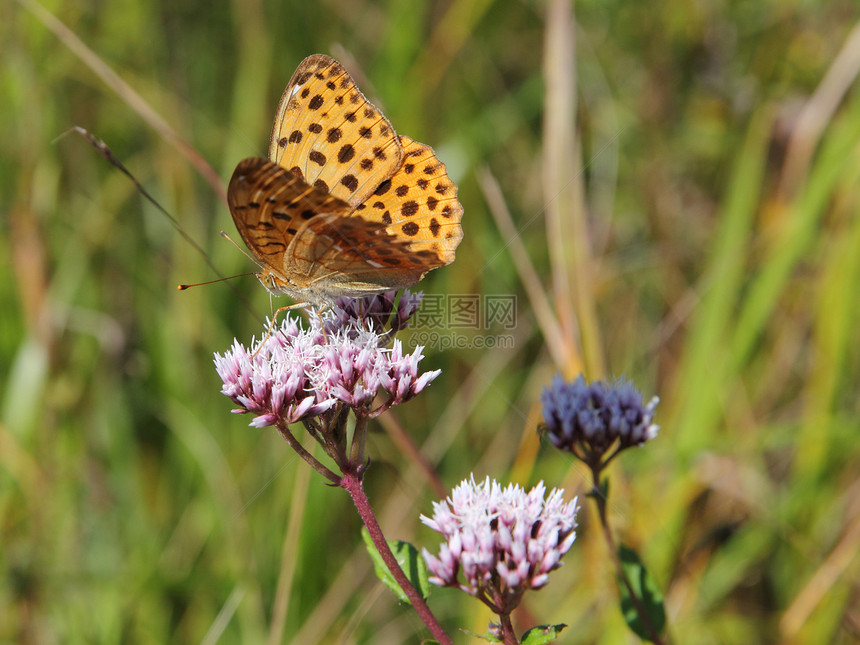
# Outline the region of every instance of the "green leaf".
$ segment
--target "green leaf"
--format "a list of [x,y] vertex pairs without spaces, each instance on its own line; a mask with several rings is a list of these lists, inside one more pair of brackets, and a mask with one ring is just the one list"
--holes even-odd
[[622,567],[631,585],[634,594],[643,609],[651,628],[648,629],[639,614],[627,587],[619,576],[618,581],[621,598],[620,607],[625,620],[632,631],[644,640],[651,641],[654,634],[652,628],[658,637],[662,635],[666,621],[665,609],[662,594],[648,573],[636,552],[631,548],[621,545],[618,549]]
[[567,624],[559,624],[557,625],[541,625],[533,627],[524,633],[521,641],[521,645],[544,645],[557,639],[562,630],[566,628]]
[[[417,549],[411,544],[401,540],[387,542],[393,553],[395,558],[408,579],[425,600],[429,597],[430,587],[427,573],[426,564]],[[401,601],[412,604],[389,570],[367,531],[364,527],[361,532],[368,552],[374,563],[375,572],[378,578],[398,596]]]

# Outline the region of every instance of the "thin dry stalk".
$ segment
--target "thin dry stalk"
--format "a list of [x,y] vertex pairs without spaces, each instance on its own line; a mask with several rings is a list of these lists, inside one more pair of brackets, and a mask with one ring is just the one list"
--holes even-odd
[[544,73],[546,90],[544,129],[544,181],[547,240],[551,265],[555,309],[564,337],[570,341],[560,347],[568,351],[563,371],[569,374],[578,372],[578,357],[573,352],[573,340],[580,332],[585,370],[591,378],[600,378],[605,372],[592,283],[593,261],[589,248],[590,239],[587,225],[582,170],[575,128],[576,118],[576,80],[575,41],[572,5],[568,0],[553,0],[547,4],[546,22],[547,26],[544,54]]
[[574,365],[574,370],[582,365],[574,346],[568,342],[556,317],[540,279],[522,242],[507,206],[498,182],[488,169],[484,168],[478,171],[477,176],[486,201],[499,229],[506,240],[505,247],[510,253],[526,294],[530,301],[538,323],[554,362],[559,370],[565,370],[567,366]]
[[69,28],[35,0],[17,0],[20,5],[29,11],[73,53],[85,64],[133,110],[161,136],[179,150],[206,180],[221,200],[226,206],[226,191],[219,175],[196,150],[192,145],[178,134],[147,102],[73,32]]
[[289,610],[292,588],[296,570],[298,546],[302,528],[302,517],[304,513],[311,473],[311,469],[298,464],[289,509],[289,515],[282,548],[280,568],[268,639],[269,645],[276,645],[284,642],[284,631]]
[[803,107],[793,129],[780,179],[779,194],[786,203],[796,193],[808,171],[813,154],[822,134],[834,115],[835,111],[860,72],[860,21],[853,29],[816,90]]

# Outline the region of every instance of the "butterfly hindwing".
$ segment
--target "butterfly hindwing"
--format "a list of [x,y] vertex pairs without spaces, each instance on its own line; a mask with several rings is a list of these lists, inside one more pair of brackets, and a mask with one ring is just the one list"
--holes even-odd
[[369,212],[385,224],[387,234],[408,241],[409,255],[419,257],[427,270],[451,263],[454,259],[455,250],[463,237],[461,223],[463,208],[457,199],[457,186],[448,176],[445,165],[438,159],[431,147],[404,136],[400,136],[404,154],[404,161],[400,169],[388,180],[365,202],[363,212]]
[[346,295],[359,296],[407,287],[419,281],[429,268],[426,259],[414,253],[409,240],[388,232],[386,225],[379,221],[366,219],[356,213],[346,217],[326,213],[313,219],[300,230],[293,243],[300,253],[290,253],[292,270],[310,285],[324,286],[328,291],[334,286]]

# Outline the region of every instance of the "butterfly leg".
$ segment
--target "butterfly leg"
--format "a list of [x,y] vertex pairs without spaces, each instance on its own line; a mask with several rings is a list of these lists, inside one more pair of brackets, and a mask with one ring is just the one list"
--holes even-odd
[[304,302],[300,303],[296,303],[276,309],[273,313],[271,319],[266,335],[261,340],[256,349],[252,355],[252,359],[258,353],[264,344],[272,334],[272,332],[276,324],[278,316],[281,312],[304,308],[308,307],[311,303]]

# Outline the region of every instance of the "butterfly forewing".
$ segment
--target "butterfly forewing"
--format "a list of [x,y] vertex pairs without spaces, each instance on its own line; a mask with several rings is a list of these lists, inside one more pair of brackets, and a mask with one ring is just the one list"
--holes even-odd
[[228,203],[235,223],[245,243],[261,263],[279,272],[284,271],[284,255],[297,233],[318,213],[330,213],[342,217],[352,210],[348,204],[307,184],[289,171],[267,160],[260,158],[248,158],[239,163],[233,174],[228,189]]
[[309,184],[355,206],[361,204],[377,187],[400,167],[403,155],[398,136],[389,122],[364,96],[341,64],[324,55],[314,55],[305,59],[295,72],[280,101],[270,143],[269,156],[272,161],[297,174]]

